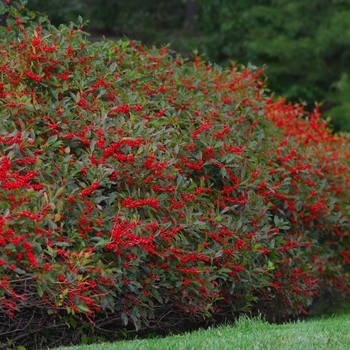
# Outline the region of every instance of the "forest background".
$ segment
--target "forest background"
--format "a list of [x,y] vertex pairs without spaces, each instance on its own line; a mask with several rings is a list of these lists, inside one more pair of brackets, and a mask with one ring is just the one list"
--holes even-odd
[[85,30],[92,34],[92,39],[99,39],[103,36],[116,39],[126,37],[132,40],[139,40],[148,47],[167,45],[172,49],[190,58],[197,54],[205,60],[226,66],[233,63],[266,67],[265,73],[268,80],[267,86],[277,96],[286,97],[289,101],[303,103],[306,109],[311,111],[318,103],[325,118],[329,118],[335,131],[350,131],[350,0],[164,0],[156,1],[152,0],[30,0],[27,5],[30,9],[46,13],[53,24],[57,25],[77,20],[78,14],[92,23]]

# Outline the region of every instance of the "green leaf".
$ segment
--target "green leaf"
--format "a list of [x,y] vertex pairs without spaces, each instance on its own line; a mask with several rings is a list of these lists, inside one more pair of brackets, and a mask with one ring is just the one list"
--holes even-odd
[[42,297],[46,288],[45,284],[44,284],[40,281],[38,279],[37,284],[37,290],[39,297]]
[[10,243],[6,245],[5,249],[12,252],[16,252],[17,250],[15,245],[13,244],[15,243]]
[[124,326],[125,326],[127,325],[129,320],[128,321],[128,317],[125,313],[121,313],[121,319]]
[[109,71],[112,72],[114,72],[115,71],[117,67],[117,63],[115,62],[113,62],[109,67]]
[[94,245],[96,246],[94,247],[104,246],[109,243],[110,243],[110,240],[108,239],[100,239],[100,241]]
[[22,275],[26,273],[25,271],[19,268],[15,268],[13,271],[18,274]]
[[269,260],[268,263],[268,270],[272,270],[271,271],[275,269],[275,267],[274,263]]
[[88,308],[89,307],[83,304],[77,304],[76,306],[79,312],[84,312],[82,313],[90,312],[90,309]]

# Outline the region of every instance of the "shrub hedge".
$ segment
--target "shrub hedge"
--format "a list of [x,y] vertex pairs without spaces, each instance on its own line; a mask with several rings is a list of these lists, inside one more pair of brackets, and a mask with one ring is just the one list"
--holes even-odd
[[94,340],[101,336],[111,338],[132,330],[169,330],[186,322],[197,324],[204,320],[232,318],[243,312],[260,311],[272,320],[305,313],[317,295],[328,290],[349,293],[348,265],[350,261],[349,244],[349,143],[346,136],[332,135],[318,113],[306,114],[302,107],[271,98],[260,78],[262,71],[253,67],[224,69],[201,61],[189,62],[171,52],[166,47],[147,49],[137,42],[125,40],[117,42],[106,41],[90,43],[82,29],[84,22],[54,27],[45,18],[23,8],[12,7],[7,28],[0,29],[0,254],[0,346],[51,346]]

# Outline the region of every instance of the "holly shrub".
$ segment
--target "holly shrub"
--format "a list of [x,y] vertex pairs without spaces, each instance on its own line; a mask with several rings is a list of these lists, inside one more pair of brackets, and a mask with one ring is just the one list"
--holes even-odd
[[54,27],[43,17],[19,7],[11,7],[7,27],[0,28],[0,287],[0,330],[2,346],[52,346],[113,337],[132,331],[173,330],[177,327],[201,324],[206,320],[233,319],[243,312],[260,312],[270,319],[277,320],[305,313],[317,295],[329,291],[349,292],[348,265],[350,261],[349,224],[349,142],[346,136],[332,135],[318,113],[306,114],[302,107],[271,98],[264,90],[265,84],[260,78],[262,71],[253,67],[225,69],[200,61],[189,62],[164,48],[145,49],[140,43],[129,40],[88,42],[81,17],[79,23]]

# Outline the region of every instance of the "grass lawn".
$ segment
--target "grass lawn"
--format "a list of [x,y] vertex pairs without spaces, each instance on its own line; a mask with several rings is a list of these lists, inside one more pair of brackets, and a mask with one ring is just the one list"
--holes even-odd
[[245,317],[240,318],[235,324],[228,326],[196,331],[195,332],[161,338],[126,341],[121,341],[110,344],[106,343],[93,345],[85,345],[68,348],[58,348],[68,350],[142,350],[159,350],[163,349],[176,350],[198,350],[196,349],[221,350],[258,349],[265,350],[269,349],[284,350],[314,350],[324,349],[337,350],[343,350],[350,349],[350,313],[347,308],[347,313],[340,313],[337,315],[320,317],[302,321],[279,325],[272,325],[260,319],[249,319]]

